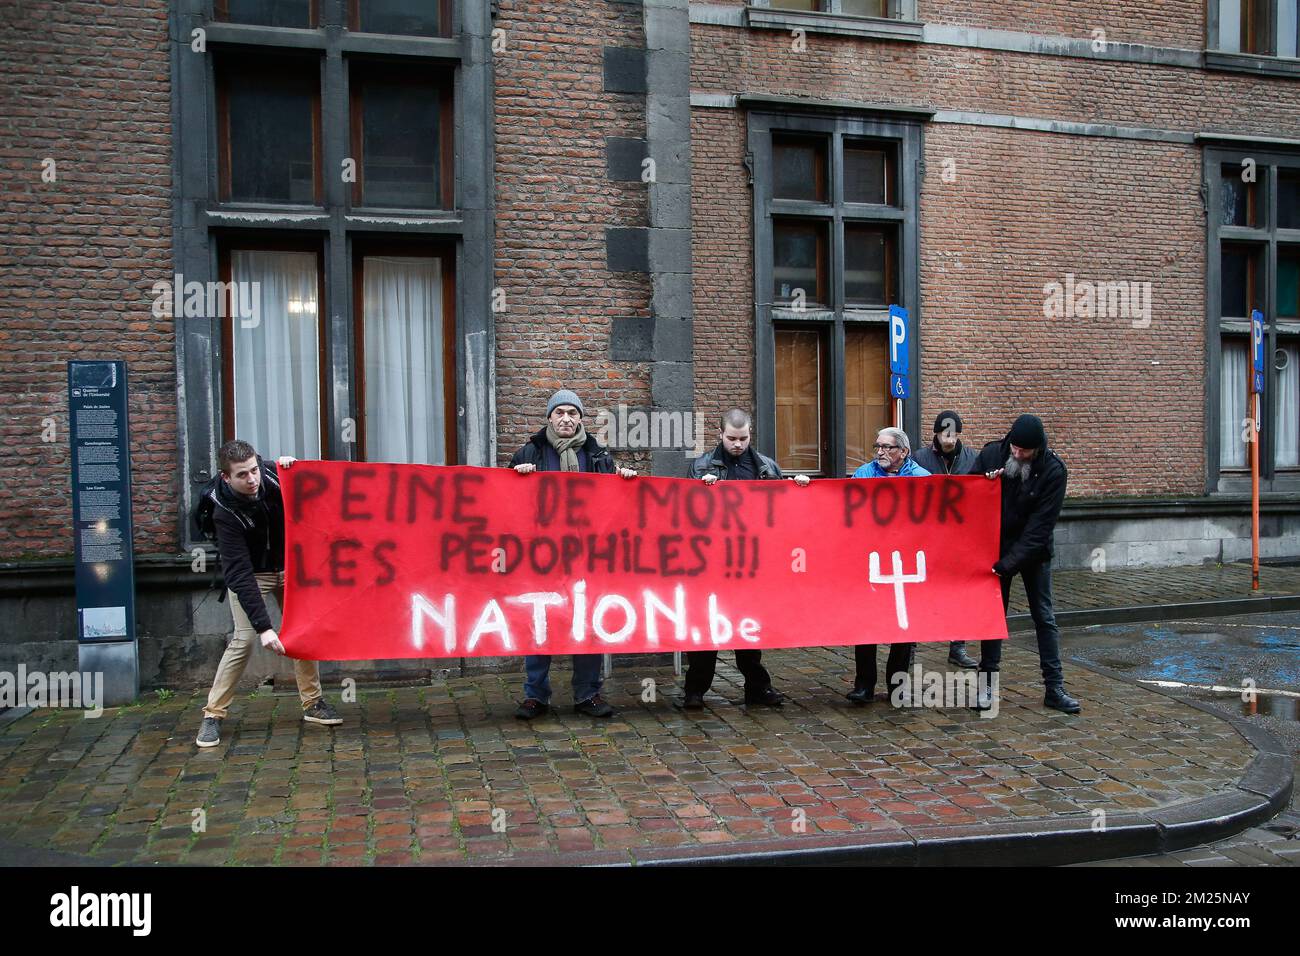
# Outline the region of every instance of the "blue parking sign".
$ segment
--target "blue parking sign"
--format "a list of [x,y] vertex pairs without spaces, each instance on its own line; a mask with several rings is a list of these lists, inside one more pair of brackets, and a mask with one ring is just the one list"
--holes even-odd
[[1264,372],[1264,341],[1263,314],[1258,310],[1251,310],[1251,335],[1253,354],[1253,367],[1256,373]]
[[[905,376],[909,374],[909,315],[907,310],[892,304],[889,308],[889,329],[890,369],[894,376]],[[891,383],[891,395],[896,398],[908,396],[899,394]]]
[[896,375],[891,375],[890,384],[891,397],[895,399],[906,399],[910,397],[909,377],[906,375]]

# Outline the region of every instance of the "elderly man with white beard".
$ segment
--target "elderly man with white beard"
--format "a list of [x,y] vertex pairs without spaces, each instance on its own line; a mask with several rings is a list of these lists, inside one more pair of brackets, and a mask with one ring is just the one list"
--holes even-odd
[[[1024,414],[1018,417],[1005,438],[985,445],[972,472],[1001,480],[1001,531],[1000,558],[991,570],[1000,576],[1004,608],[1008,605],[1012,580],[1016,574],[1022,576],[1036,632],[1041,670],[1045,686],[1044,706],[1071,714],[1080,712],[1082,706],[1065,691],[1060,655],[1060,635],[1054,616],[1050,568],[1053,552],[1053,533],[1066,493],[1067,471],[1065,464],[1048,446],[1044,425],[1036,415]],[[1003,640],[982,641],[979,670],[987,675],[999,671]],[[980,709],[988,708],[987,689],[994,685],[991,678],[980,679]]]

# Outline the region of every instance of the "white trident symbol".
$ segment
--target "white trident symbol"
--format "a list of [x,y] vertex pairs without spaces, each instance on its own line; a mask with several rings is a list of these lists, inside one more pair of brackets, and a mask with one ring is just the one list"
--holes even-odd
[[900,629],[907,630],[909,625],[903,585],[913,583],[923,583],[926,579],[925,552],[916,551],[916,573],[911,575],[904,574],[901,554],[897,551],[892,552],[892,576],[881,576],[879,553],[872,551],[869,557],[869,582],[873,584],[894,584],[897,621]]

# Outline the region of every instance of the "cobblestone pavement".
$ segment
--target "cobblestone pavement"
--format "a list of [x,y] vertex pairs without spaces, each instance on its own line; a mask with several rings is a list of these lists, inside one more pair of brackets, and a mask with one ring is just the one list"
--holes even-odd
[[[1056,610],[1082,610],[1168,604],[1251,597],[1251,568],[1248,562],[1198,567],[1150,568],[1117,568],[1110,565],[1107,571],[1095,572],[1088,569],[1053,570],[1053,590]],[[1260,569],[1260,589],[1253,596],[1262,597],[1300,594],[1300,568],[1268,565]],[[1010,612],[1026,613],[1028,609],[1022,585],[1018,579],[1013,585]]]
[[[618,668],[605,690],[620,716],[602,722],[564,712],[528,724],[512,718],[521,674],[483,674],[420,686],[358,689],[356,702],[338,704],[346,724],[333,729],[302,723],[295,695],[267,693],[237,700],[213,750],[194,747],[203,693],[158,697],[87,720],[77,711],[37,711],[0,728],[0,840],[114,862],[360,864],[627,860],[649,848],[761,849],[765,843],[813,835],[862,835],[865,840],[922,827],[980,827],[1007,821],[1089,820],[1095,811],[1138,812],[1232,789],[1255,752],[1225,721],[1139,687],[1077,668],[1067,669],[1070,689],[1085,703],[1080,717],[1044,710],[1036,657],[1022,636],[1004,654],[1001,714],[990,720],[959,708],[895,710],[883,701],[857,710],[842,700],[852,678],[852,648],[817,648],[767,652],[764,661],[791,703],[779,710],[743,708],[731,655],[724,652],[705,712],[684,713],[670,703],[680,692],[671,667]],[[918,661],[942,671],[945,646],[923,645]],[[563,702],[569,683],[557,660],[557,702]],[[643,701],[649,677],[658,691],[654,702]]]

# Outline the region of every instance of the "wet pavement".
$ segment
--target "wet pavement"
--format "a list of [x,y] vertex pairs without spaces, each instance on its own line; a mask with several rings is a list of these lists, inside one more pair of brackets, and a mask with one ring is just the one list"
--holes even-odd
[[[1197,701],[1227,715],[1246,718],[1270,731],[1290,749],[1296,771],[1300,773],[1300,612],[1283,612],[1234,617],[1084,628],[1063,632],[1063,642],[1069,656],[1114,670],[1130,678],[1158,686],[1182,698]],[[1225,840],[1169,854],[1122,859],[1082,865],[1159,866],[1241,866],[1300,865],[1300,792],[1295,792],[1288,809],[1271,820]]]
[[[653,658],[616,669],[605,692],[621,713],[609,722],[576,716],[568,709],[530,724],[513,719],[521,674],[492,672],[405,686],[361,686],[349,703],[327,688],[347,722],[335,730],[301,723],[296,695],[264,689],[236,700],[218,748],[200,751],[193,742],[207,688],[157,695],[86,721],[76,710],[0,715],[0,856],[11,862],[374,864],[651,862],[733,854],[927,845],[948,840],[959,850],[990,834],[1089,831],[1097,820],[1175,819],[1208,800],[1245,801],[1237,785],[1257,751],[1225,718],[1245,716],[1272,730],[1296,754],[1300,745],[1292,697],[1263,691],[1297,689],[1300,612],[1069,629],[1064,642],[1068,687],[1085,705],[1081,716],[1045,710],[1032,635],[1017,633],[1005,655],[1000,715],[989,721],[962,707],[852,708],[841,696],[851,687],[852,648],[814,648],[766,652],[763,660],[791,702],[780,710],[746,709],[730,655],[723,653],[708,708],[696,715],[673,707],[680,679]],[[1161,605],[1249,595],[1249,567],[1056,572],[1058,610]],[[1296,862],[1296,803],[1287,812],[1212,846],[1123,862],[1126,866]],[[1300,594],[1300,568],[1265,567],[1261,597]],[[944,671],[946,645],[923,645],[918,658],[927,670]],[[1256,701],[1193,686],[1240,688],[1245,677],[1255,681]],[[987,849],[966,852],[963,862],[1005,862]],[[1187,706],[1166,693],[1210,703],[1222,717]],[[1071,656],[1110,670],[1115,677],[1068,664]],[[556,662],[557,703],[568,690],[567,675]],[[1023,591],[1015,586],[1012,611],[1023,610]]]
[[[841,696],[851,688],[852,648],[775,651],[764,655],[778,687],[793,699],[779,710],[738,707],[738,674],[724,653],[708,708],[697,715],[676,709],[669,699],[680,693],[670,667],[618,670],[606,689],[620,716],[601,722],[567,712],[526,724],[511,717],[520,679],[514,674],[477,675],[423,686],[360,690],[357,701],[338,705],[347,723],[335,730],[302,724],[295,695],[262,693],[235,703],[218,748],[200,750],[192,744],[204,701],[201,692],[114,710],[93,721],[67,711],[37,711],[0,729],[0,842],[88,856],[103,862],[341,864],[508,862],[650,862],[722,853],[930,841],[943,834],[977,837],[1012,823],[1036,832],[1089,828],[1094,820],[1149,815],[1202,798],[1232,793],[1256,751],[1227,722],[1140,687],[1077,668],[1068,671],[1070,689],[1085,702],[1083,716],[1044,710],[1036,656],[1024,635],[1005,651],[1000,714],[990,721],[963,707],[853,708]],[[918,656],[924,669],[942,670],[947,646],[927,645]],[[654,701],[644,700],[647,678],[659,689]]]

